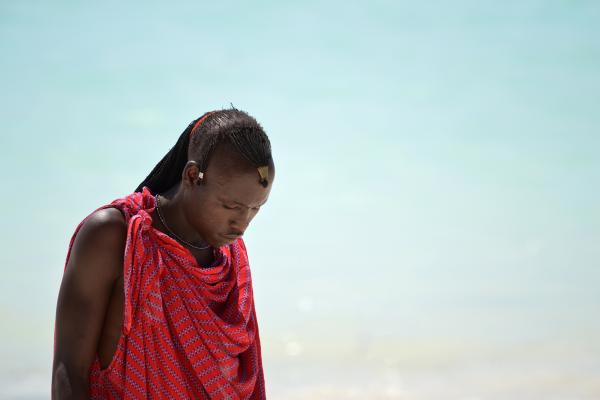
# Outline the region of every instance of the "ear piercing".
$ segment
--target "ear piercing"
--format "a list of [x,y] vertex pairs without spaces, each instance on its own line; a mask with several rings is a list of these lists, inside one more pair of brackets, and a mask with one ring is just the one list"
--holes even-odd
[[203,176],[204,174],[203,172],[199,172],[198,175],[198,180],[196,181],[196,185],[201,185],[203,180]]

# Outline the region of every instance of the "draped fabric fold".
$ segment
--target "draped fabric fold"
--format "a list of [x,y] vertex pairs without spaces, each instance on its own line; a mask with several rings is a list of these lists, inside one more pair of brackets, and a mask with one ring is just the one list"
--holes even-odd
[[[146,186],[141,192],[136,192],[97,209],[116,207],[124,214],[128,226],[123,268],[124,284],[124,304],[123,327],[114,357],[106,369],[102,369],[97,354],[90,370],[90,394],[92,399],[229,399],[262,400],[266,398],[258,327],[254,302],[250,268],[245,246],[241,238],[231,244],[215,249],[215,262],[209,266],[199,266],[191,252],[169,236],[151,226],[156,199]],[[77,227],[70,243],[67,261],[76,235],[84,220]]]

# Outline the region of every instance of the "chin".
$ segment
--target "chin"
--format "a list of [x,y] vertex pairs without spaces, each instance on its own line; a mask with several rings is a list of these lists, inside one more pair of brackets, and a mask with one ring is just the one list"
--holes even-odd
[[216,234],[212,241],[208,242],[214,247],[221,247],[223,246],[232,244],[235,240],[230,240],[224,237],[217,235]]

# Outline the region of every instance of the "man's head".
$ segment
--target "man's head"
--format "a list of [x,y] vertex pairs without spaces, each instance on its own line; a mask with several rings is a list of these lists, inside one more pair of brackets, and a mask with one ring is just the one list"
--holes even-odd
[[268,198],[275,174],[269,139],[257,121],[246,113],[235,108],[208,113],[191,123],[181,136],[177,143],[135,191],[140,191],[146,185],[152,193],[163,193],[178,185],[178,191],[182,197],[182,207],[187,220],[202,237],[213,246],[221,246],[234,241],[236,237],[244,233],[250,222]]

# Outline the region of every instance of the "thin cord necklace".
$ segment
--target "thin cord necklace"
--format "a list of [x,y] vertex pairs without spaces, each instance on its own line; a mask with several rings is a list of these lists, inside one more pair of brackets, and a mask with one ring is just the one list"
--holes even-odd
[[169,228],[164,219],[160,210],[160,204],[158,194],[155,195],[156,205],[156,209],[158,213],[160,219],[164,227],[169,231],[171,235],[181,242],[185,244],[190,247],[200,250],[202,250],[207,249],[211,247],[210,245],[204,247],[200,247],[192,244],[182,239],[178,236]]

